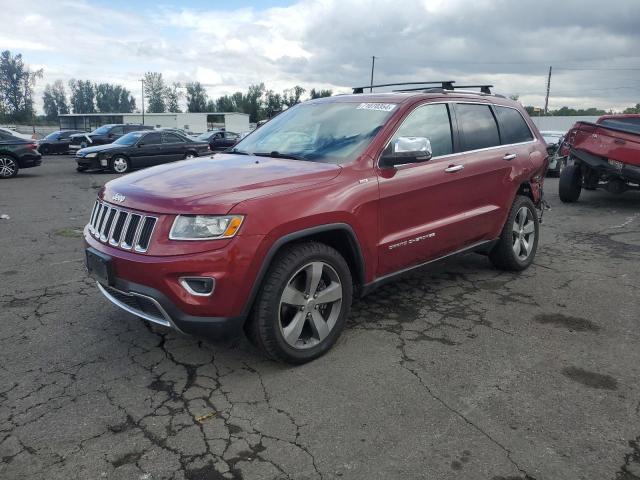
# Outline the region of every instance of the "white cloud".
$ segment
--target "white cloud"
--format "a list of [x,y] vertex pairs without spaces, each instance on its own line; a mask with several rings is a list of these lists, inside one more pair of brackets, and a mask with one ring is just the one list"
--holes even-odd
[[45,77],[38,88],[56,79],[85,78],[98,82],[121,82],[139,98],[139,78],[147,71],[161,71],[168,81],[202,81],[212,97],[244,89],[251,83],[262,82],[277,91],[296,85],[347,91],[348,86],[369,82],[371,55],[376,55],[376,81],[452,78],[461,82],[489,82],[502,94],[519,94],[524,103],[543,104],[548,65],[554,66],[550,105],[591,106],[622,108],[638,101],[640,85],[638,70],[572,70],[581,67],[599,68],[640,67],[640,31],[636,25],[640,14],[640,2],[609,0],[604,10],[596,0],[583,1],[527,0],[516,2],[508,0],[409,0],[397,1],[331,0],[301,0],[287,7],[267,8],[207,9],[184,6],[145,6],[133,2],[130,8],[120,10],[95,5],[83,0],[46,1],[29,0],[18,3],[3,2],[3,18],[9,18],[0,35],[0,47],[23,53],[26,63],[44,65]]

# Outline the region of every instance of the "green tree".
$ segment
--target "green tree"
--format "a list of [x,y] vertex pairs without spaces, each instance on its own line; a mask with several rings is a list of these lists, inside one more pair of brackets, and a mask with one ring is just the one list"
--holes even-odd
[[169,112],[181,112],[179,104],[181,98],[183,94],[181,90],[183,86],[178,82],[173,82],[171,85],[166,87],[165,93],[165,97],[166,107]]
[[265,91],[263,108],[264,110],[265,118],[270,118],[282,111],[283,107],[283,99],[281,94],[275,93],[271,90]]
[[95,84],[95,89],[96,105],[99,112],[106,113],[131,113],[135,107],[135,100],[129,90],[119,85],[107,83]]
[[164,113],[166,110],[165,96],[166,98],[166,86],[161,73],[155,72],[146,72],[144,76],[144,95],[147,100],[147,113]]
[[47,84],[45,87],[43,95],[43,107],[45,114],[46,120],[56,120],[60,114],[65,114],[69,113],[69,107],[66,96],[65,88],[63,82],[60,80],[56,80],[53,85]]
[[207,111],[208,95],[201,83],[196,81],[187,83],[185,87],[186,91],[187,111],[190,112],[203,112]]
[[93,83],[88,80],[79,80],[71,79],[69,82],[69,87],[71,92],[70,101],[74,113],[96,113],[95,102],[95,91]]
[[333,96],[332,95],[332,90],[328,89],[321,89],[315,90],[317,89],[313,88],[310,91],[310,99],[314,99]]
[[220,112],[234,112],[238,111],[237,106],[234,101],[232,97],[228,95],[225,95],[220,97],[215,100],[215,111]]
[[31,120],[33,115],[33,92],[35,85],[37,79],[42,77],[42,69],[36,71],[32,71],[25,65],[21,54],[12,55],[10,51],[6,50],[0,54],[0,110],[5,118],[12,121],[24,121]]
[[290,89],[286,89],[283,93],[283,102],[286,106],[290,107],[297,104],[301,102],[301,98],[303,94],[307,91],[302,87],[297,85]]
[[626,114],[640,114],[640,103],[638,103],[634,106],[636,107],[630,107],[624,110],[623,113]]

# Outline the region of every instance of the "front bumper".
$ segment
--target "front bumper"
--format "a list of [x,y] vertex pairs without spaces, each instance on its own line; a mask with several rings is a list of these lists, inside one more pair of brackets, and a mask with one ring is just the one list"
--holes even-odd
[[78,166],[84,167],[88,169],[102,169],[107,167],[101,165],[100,160],[96,157],[89,158],[85,157],[75,157]]
[[[98,286],[106,298],[119,307],[149,321],[174,328],[185,333],[218,337],[232,336],[240,332],[248,311],[254,283],[261,264],[261,256],[257,256],[263,236],[237,236],[221,249],[180,255],[160,256],[136,253],[122,250],[100,242],[85,229],[85,245],[108,257],[113,277],[110,283],[100,278]],[[209,277],[214,279],[215,287],[212,294],[205,296],[195,295],[184,287],[179,280],[184,277]]]

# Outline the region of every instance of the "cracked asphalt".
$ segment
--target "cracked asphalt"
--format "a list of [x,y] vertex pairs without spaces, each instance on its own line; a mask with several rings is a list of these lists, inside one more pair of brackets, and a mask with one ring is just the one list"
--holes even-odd
[[547,198],[553,209],[545,214],[536,263],[522,275],[495,271],[484,256],[468,255],[410,275],[356,302],[344,335],[328,355],[305,366],[289,367],[263,359],[244,339],[216,342],[182,335],[144,323],[106,302],[85,274],[80,230],[86,222],[97,191],[111,174],[77,174],[70,156],[49,156],[41,167],[22,171],[17,178],[0,182],[0,213],[11,216],[0,225],[0,479],[486,479],[490,480],[593,479],[640,479],[640,295],[640,191],[617,197],[603,192],[585,192],[577,205],[562,205],[557,197],[557,179],[547,179]]

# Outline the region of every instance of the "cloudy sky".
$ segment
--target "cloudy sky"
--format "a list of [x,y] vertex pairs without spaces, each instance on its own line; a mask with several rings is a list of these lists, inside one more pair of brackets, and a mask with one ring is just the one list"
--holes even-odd
[[598,107],[620,109],[640,102],[640,0],[405,0],[383,1],[340,0],[270,0],[208,1],[118,0],[98,1],[68,0],[0,0],[3,24],[0,34],[0,48],[22,53],[27,64],[45,71],[38,90],[54,80],[75,78],[121,83],[133,92],[140,106],[140,79],[145,71],[160,71],[168,81],[201,81],[212,97],[245,89],[251,83],[261,82],[278,91],[299,84],[307,88],[331,88],[336,92],[346,92],[351,85],[369,84],[371,56],[376,55],[376,82],[453,79],[459,82],[491,82],[501,94],[518,94],[524,104],[543,105],[548,67],[553,66],[550,106]]

